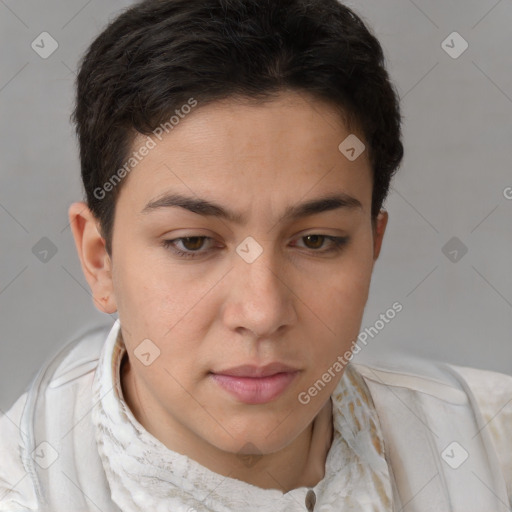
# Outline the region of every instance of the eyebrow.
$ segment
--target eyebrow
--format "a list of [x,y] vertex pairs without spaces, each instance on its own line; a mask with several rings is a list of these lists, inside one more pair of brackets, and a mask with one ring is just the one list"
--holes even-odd
[[[243,214],[232,211],[220,205],[205,199],[172,193],[148,202],[141,212],[143,215],[161,208],[179,207],[200,215],[221,218],[236,224],[242,224],[246,223],[246,218]],[[280,222],[294,220],[323,212],[344,208],[351,210],[358,209],[362,209],[362,205],[359,200],[345,193],[338,193],[324,196],[308,201],[287,207],[280,219]]]

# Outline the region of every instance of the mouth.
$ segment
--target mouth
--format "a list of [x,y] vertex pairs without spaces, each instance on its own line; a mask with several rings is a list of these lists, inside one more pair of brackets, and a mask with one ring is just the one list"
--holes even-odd
[[270,402],[278,398],[290,385],[300,372],[300,370],[280,363],[272,363],[261,367],[248,365],[244,365],[216,372],[210,372],[210,376],[215,383],[228,393],[239,401],[248,404],[262,404]]

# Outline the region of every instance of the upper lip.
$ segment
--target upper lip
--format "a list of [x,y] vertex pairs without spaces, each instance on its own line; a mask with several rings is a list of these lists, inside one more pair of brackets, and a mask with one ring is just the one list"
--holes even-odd
[[212,373],[231,376],[242,377],[265,377],[285,372],[296,372],[298,369],[279,362],[274,362],[263,366],[249,365],[243,365],[227,369],[214,372]]

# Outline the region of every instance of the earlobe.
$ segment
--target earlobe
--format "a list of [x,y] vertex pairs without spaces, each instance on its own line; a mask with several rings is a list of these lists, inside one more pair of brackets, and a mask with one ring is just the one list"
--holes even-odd
[[85,202],[75,202],[69,207],[68,216],[82,270],[91,290],[95,306],[101,311],[110,314],[117,311],[112,280],[112,263],[105,246],[105,241],[100,233],[99,223]]
[[374,261],[376,261],[379,256],[382,244],[383,239],[387,224],[388,220],[388,215],[387,210],[381,209],[377,217],[374,229],[374,234],[373,238],[374,242]]

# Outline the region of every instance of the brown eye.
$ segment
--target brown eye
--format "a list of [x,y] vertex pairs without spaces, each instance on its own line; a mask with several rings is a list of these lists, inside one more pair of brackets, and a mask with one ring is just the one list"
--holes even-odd
[[[195,236],[193,237],[182,237],[170,240],[163,240],[162,244],[164,248],[168,249],[175,254],[184,258],[195,258],[203,256],[212,251],[212,249],[202,250],[205,245],[205,240],[210,242],[214,239],[204,236]],[[183,248],[179,249],[178,243]]]
[[[349,237],[339,237],[320,234],[310,234],[304,236],[299,239],[304,245],[306,249],[310,249],[311,252],[321,254],[332,253],[340,251],[349,242]],[[326,240],[329,244],[325,247]]]
[[204,241],[206,237],[185,237],[180,239],[185,249],[193,251],[200,249],[203,245]]
[[323,243],[325,239],[325,235],[318,235],[315,234],[311,235],[307,235],[303,237],[301,237],[305,240],[308,240],[312,243],[307,247],[313,249],[317,249],[321,248]]

